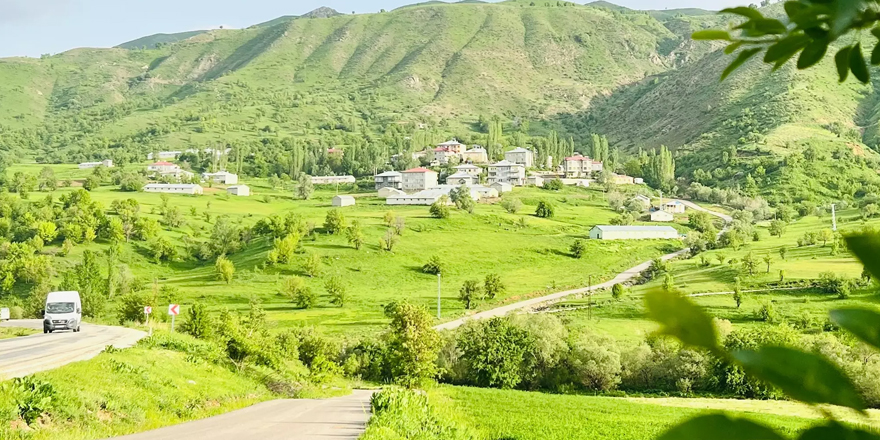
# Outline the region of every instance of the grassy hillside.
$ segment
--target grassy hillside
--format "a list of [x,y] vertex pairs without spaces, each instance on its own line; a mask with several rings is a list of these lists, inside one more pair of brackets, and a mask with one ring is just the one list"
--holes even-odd
[[161,33],[151,35],[133,40],[120,44],[115,47],[126,49],[142,49],[147,48],[152,49],[164,44],[174,43],[207,32],[204,30],[198,30],[194,31],[190,31],[168,34]]

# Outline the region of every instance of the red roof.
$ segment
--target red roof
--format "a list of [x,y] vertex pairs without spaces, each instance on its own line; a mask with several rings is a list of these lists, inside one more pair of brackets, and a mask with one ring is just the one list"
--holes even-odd
[[171,166],[175,165],[175,164],[165,161],[159,161],[161,162],[156,162],[151,165],[155,166]]
[[448,152],[449,150],[449,148],[447,147],[438,147],[433,150],[436,152]]
[[415,168],[404,171],[402,172],[405,173],[426,173],[430,172],[431,173],[437,173],[432,170],[422,167],[418,167],[420,168]]

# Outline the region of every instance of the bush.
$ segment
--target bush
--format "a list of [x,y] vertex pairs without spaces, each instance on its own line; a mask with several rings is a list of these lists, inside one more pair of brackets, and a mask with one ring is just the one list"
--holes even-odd
[[559,179],[558,178],[554,178],[554,179],[548,181],[544,183],[543,189],[551,191],[560,191],[564,186],[563,182]]
[[338,209],[332,209],[327,212],[324,223],[324,228],[328,234],[338,234],[344,231],[346,227],[345,220],[343,213]]
[[117,313],[119,323],[123,324],[127,322],[133,322],[142,323],[146,322],[146,316],[144,313],[144,307],[149,306],[156,307],[156,301],[151,294],[144,292],[134,292],[121,296],[119,303],[119,307]]
[[471,323],[460,332],[457,342],[461,352],[461,359],[467,366],[469,372],[468,377],[475,385],[485,387],[513,388],[520,384],[527,372],[525,368],[526,354],[533,350],[532,341],[527,332],[513,325],[510,319],[505,317],[498,317],[490,319]]
[[0,395],[11,396],[17,411],[19,417],[28,425],[32,424],[45,413],[50,413],[60,403],[58,394],[51,383],[43,381],[33,376],[28,376],[15,379],[11,384],[4,384],[0,389]]
[[585,255],[586,251],[586,245],[583,240],[578,239],[573,242],[570,248],[570,251],[573,257],[579,259]]
[[764,322],[771,323],[778,323],[780,320],[780,316],[776,310],[774,304],[771,302],[764,302],[761,306],[755,313],[757,319]]
[[337,276],[333,276],[326,280],[325,281],[325,288],[327,291],[331,303],[340,307],[343,307],[347,299],[347,291],[341,277]]
[[537,206],[535,216],[542,218],[552,218],[554,215],[554,206],[548,201],[539,201]]
[[448,197],[442,195],[437,201],[430,206],[429,211],[432,217],[439,219],[447,219],[450,215],[450,209],[448,205]]
[[511,214],[516,214],[522,207],[522,202],[518,199],[503,199],[500,205],[507,212]]
[[[301,309],[309,309],[313,307],[317,304],[318,298],[317,294],[312,291],[313,290],[307,286],[303,285],[295,288],[291,293],[293,302]],[[294,283],[294,280],[289,282]]]
[[571,343],[568,361],[574,376],[581,385],[590,390],[601,391],[613,390],[620,382],[621,365],[620,354],[613,339],[600,337],[590,334],[581,334]]
[[208,338],[213,332],[213,322],[204,304],[200,303],[195,303],[187,312],[186,319],[182,324],[180,328],[182,332],[193,336],[202,339]]
[[366,431],[360,439],[365,440],[383,440],[391,438],[400,439],[462,440],[478,438],[478,434],[466,427],[453,422],[453,418],[442,412],[444,408],[431,405],[425,393],[396,388],[387,388],[372,396],[371,405],[373,415],[368,423]]
[[501,280],[499,275],[492,273],[494,274],[487,274],[484,281],[484,293],[485,297],[489,299],[493,299],[500,294],[504,294],[506,287]]
[[442,261],[438,255],[433,255],[428,261],[428,262],[423,265],[422,270],[425,274],[438,275],[443,272],[443,265]]
[[617,283],[612,286],[612,297],[615,299],[619,299],[624,295],[625,291],[625,289],[623,285],[619,283]]

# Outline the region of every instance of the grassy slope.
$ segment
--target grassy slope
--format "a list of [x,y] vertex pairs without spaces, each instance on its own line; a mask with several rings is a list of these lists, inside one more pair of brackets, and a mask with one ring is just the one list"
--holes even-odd
[[[356,207],[344,209],[346,220],[360,219],[367,237],[362,251],[354,250],[343,237],[318,234],[317,240],[304,242],[305,251],[320,254],[324,263],[322,277],[307,278],[307,284],[323,296],[325,279],[333,275],[342,275],[351,297],[345,308],[332,307],[324,297],[316,309],[299,310],[286,298],[277,294],[283,277],[303,274],[304,254],[289,266],[255,271],[264,261],[271,244],[264,241],[255,242],[250,248],[231,257],[237,268],[236,279],[230,286],[216,280],[212,263],[174,263],[157,266],[147,259],[142,243],[133,243],[127,247],[125,262],[135,274],[180,288],[184,305],[200,300],[214,307],[246,307],[251,296],[261,299],[273,319],[283,326],[321,323],[328,331],[348,334],[381,329],[386,324],[382,306],[394,300],[405,299],[436,308],[437,277],[421,273],[421,267],[431,255],[439,255],[448,266],[443,277],[442,304],[444,320],[466,313],[457,298],[459,286],[467,279],[481,279],[488,273],[499,273],[508,291],[496,300],[479,305],[484,308],[561,289],[586,285],[589,279],[609,278],[620,271],[681,246],[667,241],[587,243],[589,259],[578,260],[568,256],[568,248],[576,238],[585,238],[592,225],[607,223],[614,215],[598,190],[569,188],[560,193],[523,188],[505,196],[522,199],[524,206],[518,215],[507,214],[500,206],[479,204],[475,216],[455,212],[450,220],[430,219],[427,207],[394,207],[395,214],[405,217],[407,229],[393,253],[381,252],[377,244],[386,231],[382,218],[389,209],[384,201],[363,193]],[[296,212],[320,227],[335,191],[320,191],[308,202],[291,200],[290,195],[268,189],[264,181],[248,181],[256,195],[246,199],[225,200],[210,188],[203,197],[172,196],[172,204],[179,207],[187,218],[188,226],[166,233],[178,240],[196,227],[204,240],[209,236],[212,225],[204,222],[203,214],[210,200],[213,217],[224,215],[248,225],[269,214]],[[92,197],[107,206],[115,199],[133,198],[141,202],[141,213],[147,215],[161,202],[158,194],[124,193],[108,186],[92,191]],[[56,259],[59,272],[79,261],[83,249],[102,250],[107,244],[101,243],[77,247],[69,257]],[[556,218],[548,220],[532,216],[539,199],[553,200],[557,208]],[[82,175],[72,166],[53,166],[61,179]],[[38,166],[16,166],[11,171],[37,172]],[[264,193],[278,196],[270,204],[262,201]],[[514,224],[524,217],[529,227],[520,229]],[[196,207],[197,216],[190,215],[190,207]]]
[[[690,417],[707,412],[705,407],[694,401],[694,408],[665,406],[665,402],[656,404],[619,398],[555,395],[531,392],[446,386],[442,386],[432,390],[429,394],[435,405],[453,408],[463,414],[465,419],[480,432],[483,439],[522,438],[551,440],[581,438],[608,440],[654,438],[669,427]],[[767,424],[792,435],[809,425],[811,421],[819,416],[801,407],[782,410],[778,402],[748,402],[748,405],[741,405],[731,413],[736,416],[744,416]]]

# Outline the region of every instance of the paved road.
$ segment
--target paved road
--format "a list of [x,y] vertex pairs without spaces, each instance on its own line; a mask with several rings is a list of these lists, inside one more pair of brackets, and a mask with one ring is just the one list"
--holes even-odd
[[355,440],[364,432],[366,424],[370,416],[370,398],[373,391],[358,390],[349,396],[323,400],[278,400],[261,403],[244,409],[209,418],[137,434],[115,438],[127,440],[179,440],[183,439],[236,440],[314,440],[322,439]]
[[[592,291],[611,288],[614,284],[627,282],[637,277],[651,266],[652,261],[646,261],[619,274],[611,280],[603,283],[587,287],[560,292],[541,297],[526,300],[478,313],[467,317],[441,324],[434,328],[438,330],[446,330],[458,328],[469,320],[476,320],[502,316],[514,311],[532,308],[545,303],[557,301],[569,296],[588,293]],[[727,223],[731,222],[733,217],[707,209],[688,201],[679,200],[690,209],[706,212],[722,219]],[[661,260],[665,261],[679,257],[687,253],[687,248],[673,253],[662,256]]]
[[[119,348],[130,347],[147,334],[133,329],[94,325],[82,323],[80,333],[66,332],[59,332],[48,334],[38,334],[29,336],[0,340],[0,379],[5,379],[25,376],[37,372],[56,368],[70,363],[89,359],[97,355],[109,345]],[[4,327],[24,327],[42,330],[42,322],[38,320],[19,320],[0,323]]]

